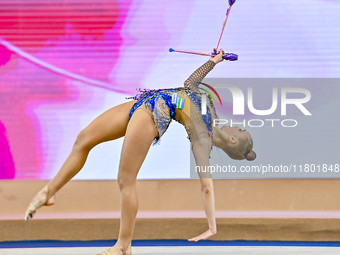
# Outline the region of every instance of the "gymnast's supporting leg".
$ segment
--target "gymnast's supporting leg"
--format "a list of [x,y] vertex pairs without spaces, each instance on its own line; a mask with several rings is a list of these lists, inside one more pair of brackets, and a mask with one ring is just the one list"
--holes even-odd
[[130,246],[136,217],[138,208],[138,200],[136,188],[136,181],[137,175],[142,164],[154,139],[158,134],[158,132],[154,122],[148,113],[141,109],[138,109],[133,115],[128,125],[123,145],[119,167],[118,182],[121,194],[121,216],[119,236],[116,245],[105,252],[100,254],[120,255],[123,254],[130,254],[132,253],[128,250]]
[[29,214],[35,213],[35,209],[46,203],[50,205],[54,204],[54,199],[53,195],[62,187],[81,170],[85,163],[88,155],[91,149],[100,143],[120,138],[125,135],[126,130],[129,120],[129,112],[135,101],[129,101],[129,102],[119,105],[108,110],[99,116],[87,126],[84,130],[80,132],[70,154],[58,173],[35,197],[32,201],[26,213],[26,220]]

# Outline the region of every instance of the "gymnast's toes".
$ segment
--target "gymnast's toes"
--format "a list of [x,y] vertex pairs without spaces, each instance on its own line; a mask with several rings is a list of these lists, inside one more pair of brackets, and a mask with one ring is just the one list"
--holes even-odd
[[131,247],[130,245],[126,252],[123,252],[123,249],[116,246],[114,246],[110,248],[109,249],[98,254],[96,255],[129,255],[133,254],[131,252]]

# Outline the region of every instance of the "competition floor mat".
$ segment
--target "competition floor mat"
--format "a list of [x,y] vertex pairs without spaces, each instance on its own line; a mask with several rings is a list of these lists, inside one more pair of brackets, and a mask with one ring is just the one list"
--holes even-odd
[[[262,255],[266,254],[271,255],[275,254],[282,255],[319,255],[321,254],[326,255],[340,254],[340,247],[284,247],[276,246],[266,247],[268,246],[254,247],[250,246],[244,247],[235,246],[229,247],[214,246],[196,247],[185,246],[167,247],[152,246],[150,247],[133,247],[132,254],[137,255],[161,255],[159,254],[172,255],[182,254],[189,255],[205,254],[216,255],[224,255],[228,254],[237,255],[245,254],[250,255],[255,254]],[[65,255],[63,254],[72,255],[94,255],[104,250],[103,247],[79,247],[77,248],[30,248],[0,249],[0,254],[7,255]]]
[[[139,255],[147,254],[152,255],[160,254],[171,255],[183,254],[187,255],[202,254],[221,255],[230,254],[234,255],[243,254],[254,254],[271,255],[275,254],[282,255],[317,255],[322,254],[331,255],[340,254],[340,242],[283,242],[261,241],[206,241],[195,243],[188,242],[184,240],[148,240],[146,241],[134,241],[132,245],[132,254]],[[109,241],[32,241],[4,242],[0,243],[0,255],[60,255],[64,254],[71,255],[95,255],[105,250],[114,244],[114,241]]]

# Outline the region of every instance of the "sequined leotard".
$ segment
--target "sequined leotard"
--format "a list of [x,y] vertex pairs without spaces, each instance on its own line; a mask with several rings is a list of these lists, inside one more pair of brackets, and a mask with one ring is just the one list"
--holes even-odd
[[[154,121],[158,131],[158,136],[154,139],[154,144],[158,142],[161,137],[165,132],[173,119],[184,125],[191,143],[193,143],[202,137],[212,137],[212,129],[213,119],[217,118],[216,112],[212,100],[210,96],[206,94],[207,98],[207,114],[203,115],[201,113],[201,100],[202,92],[199,91],[198,86],[205,76],[212,70],[216,63],[210,60],[209,60],[194,72],[184,83],[184,87],[165,89],[150,90],[148,89],[141,91],[142,93],[130,98],[138,101],[133,106],[130,111],[129,117],[131,118],[134,112],[139,109],[142,109],[149,113]],[[184,98],[184,104],[181,105],[182,109],[176,107],[176,103],[173,103],[173,97],[174,93],[178,97]]]

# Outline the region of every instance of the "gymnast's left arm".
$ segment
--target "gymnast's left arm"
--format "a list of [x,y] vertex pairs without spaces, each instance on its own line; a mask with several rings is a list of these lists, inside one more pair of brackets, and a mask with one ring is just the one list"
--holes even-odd
[[[200,177],[201,185],[201,193],[203,205],[209,225],[209,229],[207,231],[200,235],[187,240],[196,242],[200,240],[205,240],[217,233],[216,221],[215,214],[215,203],[213,183],[212,177],[210,173],[202,172],[198,171]],[[212,142],[210,138],[206,137],[202,137],[197,142],[193,144],[193,151],[196,162],[196,166],[202,167],[209,166],[209,157],[211,150]]]
[[184,86],[190,88],[194,90],[198,90],[197,89],[200,84],[200,83],[209,72],[213,69],[216,64],[222,62],[223,60],[223,55],[226,53],[222,50],[224,49],[221,49],[216,56],[212,56],[207,62],[200,67],[193,73],[192,73],[190,77],[185,81]]

